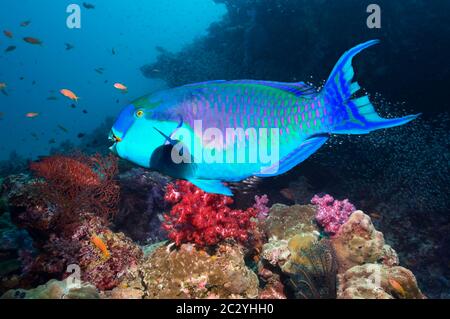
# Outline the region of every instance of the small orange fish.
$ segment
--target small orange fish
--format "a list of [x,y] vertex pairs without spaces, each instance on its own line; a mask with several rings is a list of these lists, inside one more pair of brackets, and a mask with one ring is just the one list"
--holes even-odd
[[115,88],[124,92],[127,92],[128,90],[128,88],[124,85],[120,83],[115,83],[114,86]]
[[3,32],[5,36],[11,39],[12,37],[13,39],[13,33],[11,31],[5,30]]
[[30,37],[27,37],[23,38],[24,41],[30,44],[35,45],[42,45],[43,42],[40,40],[36,38]]
[[400,283],[394,279],[390,278],[389,277],[388,281],[391,286],[398,295],[403,298],[406,294],[406,292]]
[[100,237],[96,235],[92,235],[91,240],[91,241],[101,252],[104,259],[108,259],[110,257],[110,253],[105,243]]
[[28,112],[30,113],[26,113],[25,116],[28,118],[34,118],[38,116],[39,114],[40,113],[32,112]]
[[6,83],[2,82],[0,82],[0,90],[2,90],[6,88],[7,87]]
[[61,91],[60,89],[60,93],[64,96],[72,100],[77,102],[79,98],[75,93],[70,90],[66,89],[62,89]]

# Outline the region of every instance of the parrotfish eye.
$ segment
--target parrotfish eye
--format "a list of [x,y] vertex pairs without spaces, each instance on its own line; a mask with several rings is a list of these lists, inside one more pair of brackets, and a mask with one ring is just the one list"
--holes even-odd
[[139,110],[135,112],[136,116],[136,117],[140,118],[144,115],[144,111],[143,110]]

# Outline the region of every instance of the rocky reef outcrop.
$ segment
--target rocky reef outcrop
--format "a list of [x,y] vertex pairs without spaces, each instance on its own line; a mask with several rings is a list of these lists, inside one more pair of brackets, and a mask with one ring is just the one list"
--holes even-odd
[[425,297],[418,287],[415,277],[411,271],[403,267],[397,266],[390,267],[382,264],[377,264],[367,263],[360,266],[354,266],[338,276],[339,280],[337,297],[343,299],[392,299],[396,298],[403,299],[424,299]]

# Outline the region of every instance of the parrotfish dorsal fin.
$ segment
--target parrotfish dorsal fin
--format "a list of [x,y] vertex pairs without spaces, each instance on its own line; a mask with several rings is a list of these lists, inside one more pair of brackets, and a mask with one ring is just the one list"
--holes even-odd
[[214,81],[209,81],[191,84],[186,85],[183,87],[197,88],[201,89],[209,85],[225,84],[258,85],[266,86],[281,90],[296,95],[294,96],[309,98],[314,96],[317,94],[317,90],[314,87],[303,82],[291,82],[293,83],[285,82],[268,81],[252,80],[234,80],[230,81],[222,80],[218,80]]
[[305,97],[307,98],[315,96],[317,94],[317,90],[313,87],[303,82],[291,82],[293,83],[285,82],[268,81],[248,80],[237,80],[235,81],[230,81],[229,83],[251,84],[258,85],[268,86],[277,89],[293,94],[298,97]]

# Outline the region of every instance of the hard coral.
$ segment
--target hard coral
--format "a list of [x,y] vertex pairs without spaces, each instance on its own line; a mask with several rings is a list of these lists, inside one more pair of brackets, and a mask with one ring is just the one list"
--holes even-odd
[[350,217],[348,221],[343,225],[335,236],[331,240],[333,246],[336,252],[336,255],[339,262],[339,272],[342,272],[354,266],[366,263],[372,263],[385,261],[390,264],[394,258],[392,253],[388,247],[386,247],[383,234],[376,230],[369,216],[360,211],[355,211]]
[[327,233],[333,234],[337,233],[340,227],[347,221],[349,217],[356,209],[353,204],[352,204],[346,199],[342,201],[336,200],[330,195],[327,194],[322,197],[316,195],[312,198],[311,203],[318,206],[317,207],[316,221],[324,228]]
[[271,208],[268,216],[263,222],[262,227],[266,235],[269,239],[273,237],[277,239],[283,239],[288,240],[295,235],[303,233],[314,233],[318,232],[318,228],[314,220],[314,216],[316,213],[316,209],[311,205],[298,205],[288,206],[281,204],[274,204]]
[[349,269],[344,273],[338,276],[339,282],[338,299],[422,299],[426,298],[417,285],[416,279],[413,273],[408,269],[398,266],[390,267],[385,265],[368,263],[363,265],[353,267]]
[[88,283],[81,282],[77,285],[75,285],[68,279],[61,281],[59,281],[52,279],[45,284],[29,290],[20,289],[8,291],[0,297],[0,299],[99,299],[100,296],[96,288]]
[[225,239],[231,238],[241,242],[246,242],[249,238],[250,232],[255,227],[254,223],[251,219],[256,216],[256,211],[253,207],[246,210],[234,210],[229,207],[233,202],[231,198],[226,196],[206,193],[190,183],[186,181],[178,181],[174,184],[168,184],[165,200],[174,205],[169,214],[164,215],[165,222],[163,223],[163,227],[168,233],[168,237],[178,245],[184,242],[189,242],[197,244],[201,246],[214,245]]
[[[94,219],[84,227],[80,227],[73,238],[79,240],[81,246],[77,255],[78,263],[81,268],[81,278],[86,281],[91,283],[101,290],[107,290],[118,286],[123,278],[127,275],[128,271],[136,266],[143,255],[142,250],[122,233],[114,233],[107,228],[100,228]],[[93,233],[101,241],[108,251],[108,255],[104,255],[98,246],[92,238]]]
[[170,246],[163,246],[158,248],[144,260],[140,269],[143,276],[142,280],[146,289],[146,298],[256,298],[258,294],[258,279],[256,274],[246,266],[244,259],[244,253],[241,247],[237,245],[221,244],[214,253],[208,253],[203,248],[189,244],[183,244],[177,249],[170,250]]

